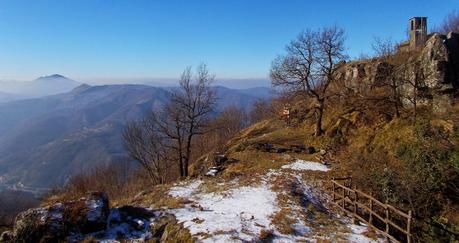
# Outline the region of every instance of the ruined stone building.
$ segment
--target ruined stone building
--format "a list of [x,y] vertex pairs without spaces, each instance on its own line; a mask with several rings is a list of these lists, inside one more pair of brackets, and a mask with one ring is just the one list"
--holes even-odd
[[409,43],[410,48],[414,49],[415,48],[424,45],[427,39],[427,17],[412,17],[409,21],[410,25],[409,26],[409,34],[410,38]]
[[413,50],[419,47],[422,47],[426,42],[428,38],[427,25],[427,17],[413,17],[409,19],[408,29],[409,35],[409,40],[406,41],[402,43],[398,46],[398,49],[402,51],[411,50]]
[[[427,33],[427,17],[414,17],[409,19],[408,26],[410,39],[398,45],[398,52],[411,52],[402,65],[395,65],[384,59],[379,57],[364,60],[352,61],[341,66],[338,79],[342,82],[341,84],[354,90],[365,89],[373,86],[386,77],[385,70],[390,69],[396,70],[396,79],[405,81],[414,78],[421,72],[423,76],[421,87],[424,91],[423,102],[432,104],[435,110],[444,111],[448,106],[459,101],[459,33],[452,32],[445,34],[435,32],[431,33]],[[408,87],[402,87],[402,92],[411,92]]]

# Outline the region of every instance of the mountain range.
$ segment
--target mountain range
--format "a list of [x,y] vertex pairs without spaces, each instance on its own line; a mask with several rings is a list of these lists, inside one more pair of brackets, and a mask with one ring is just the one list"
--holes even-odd
[[[47,188],[63,184],[70,176],[102,163],[109,163],[125,156],[124,150],[122,146],[121,133],[126,122],[142,117],[147,111],[157,109],[169,100],[170,94],[170,89],[141,85],[114,85],[92,86],[81,84],[69,92],[37,98],[14,101],[0,104],[0,184],[28,188]],[[239,90],[216,86],[218,98],[217,112],[231,105],[248,109],[257,99],[271,97],[269,88],[256,88]]]
[[80,85],[81,83],[58,74],[55,74],[47,76],[43,76],[31,81],[0,81],[0,102],[15,100],[26,98],[30,98],[39,97],[57,94],[67,92]]

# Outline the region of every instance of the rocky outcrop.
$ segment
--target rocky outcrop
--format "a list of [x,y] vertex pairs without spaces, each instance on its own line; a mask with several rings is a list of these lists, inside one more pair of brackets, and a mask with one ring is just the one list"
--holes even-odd
[[0,243],[21,242],[79,242],[83,241],[94,242],[141,242],[145,241],[154,242],[187,242],[192,242],[192,238],[188,230],[184,228],[182,224],[178,223],[174,216],[163,211],[156,211],[148,208],[125,205],[121,207],[113,208],[109,209],[109,202],[106,193],[94,192],[87,197],[55,204],[45,207],[30,209],[18,215],[15,222],[14,230],[5,232],[0,235]]
[[182,225],[178,222],[174,215],[170,214],[165,214],[157,219],[151,229],[152,237],[151,242],[176,242],[189,243],[194,242],[192,236],[188,230],[184,229]]
[[[428,39],[423,47],[408,54],[405,50],[396,58],[402,58],[402,61],[398,60],[399,64],[396,66],[382,58],[374,58],[367,60],[354,61],[340,65],[337,77],[344,89],[342,90],[352,90],[357,92],[376,87],[381,87],[384,81],[387,81],[388,73],[394,73],[396,82],[412,83],[418,74],[423,76],[417,79],[422,81],[418,84],[423,92],[419,96],[420,102],[427,102],[435,106],[440,107],[450,105],[453,101],[459,90],[459,34],[455,33],[451,33],[444,35],[434,33],[428,36]],[[412,94],[413,88],[408,85],[401,85],[401,92],[406,93],[408,95]],[[408,105],[407,101],[403,102]]]
[[5,231],[4,233],[3,231],[1,235],[0,233],[0,242],[9,242],[13,241],[14,236],[12,232],[10,231]]
[[30,209],[19,214],[15,220],[14,231],[4,234],[8,237],[2,237],[3,242],[51,242],[65,239],[68,235],[79,233],[89,233],[104,230],[107,224],[107,220],[109,213],[109,204],[107,196],[103,193],[96,192],[91,194],[86,198],[82,198],[78,200],[64,202],[45,207]]

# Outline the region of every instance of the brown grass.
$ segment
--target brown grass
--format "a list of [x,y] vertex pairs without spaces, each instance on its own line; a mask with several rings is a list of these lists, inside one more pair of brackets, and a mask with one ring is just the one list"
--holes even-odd
[[264,229],[260,232],[259,239],[262,242],[267,242],[271,241],[274,237],[274,234],[272,230],[268,230]]
[[273,216],[272,219],[271,223],[278,229],[280,233],[285,234],[294,234],[294,229],[290,226],[295,223],[296,223],[297,219],[292,218],[293,213],[291,209],[287,208],[283,208]]

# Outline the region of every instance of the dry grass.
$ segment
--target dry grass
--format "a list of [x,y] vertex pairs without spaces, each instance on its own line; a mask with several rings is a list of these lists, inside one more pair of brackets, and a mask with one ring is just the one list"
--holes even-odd
[[374,147],[381,148],[387,151],[395,151],[398,145],[402,142],[415,142],[415,137],[413,131],[413,126],[411,122],[404,119],[394,119],[379,130],[375,134],[373,141]]
[[[342,226],[336,223],[336,219],[331,218],[328,213],[324,212],[317,208],[311,203],[304,205],[304,193],[301,187],[299,187],[298,182],[295,177],[286,170],[284,173],[276,175],[271,178],[272,190],[278,193],[277,201],[281,210],[272,216],[272,223],[280,233],[289,235],[296,233],[292,225],[296,223],[300,220],[307,222],[308,226],[312,229],[311,234],[326,234],[322,231],[332,232],[340,228]],[[311,181],[323,181],[318,174],[324,174],[324,173],[308,171],[305,171],[301,173],[304,179],[302,180],[312,185]],[[322,187],[322,183],[315,183],[314,188],[318,189]]]
[[272,230],[268,230],[264,229],[260,232],[259,239],[262,242],[269,242],[274,238],[274,234]]
[[271,222],[276,228],[281,233],[286,235],[295,233],[293,228],[291,226],[298,221],[294,217],[293,219],[294,214],[290,208],[283,208],[273,216]]
[[138,198],[131,201],[131,203],[135,204],[150,205],[156,208],[181,208],[186,204],[191,202],[187,199],[178,197],[173,197],[168,194],[171,184],[166,184],[164,185],[157,185],[154,189],[142,196]]
[[92,236],[90,236],[86,237],[85,239],[83,239],[82,243],[95,243],[99,241],[94,237]]
[[63,218],[67,221],[72,225],[78,224],[80,222],[86,217],[87,211],[88,209],[84,201],[75,201],[71,203],[66,207],[63,213]]

